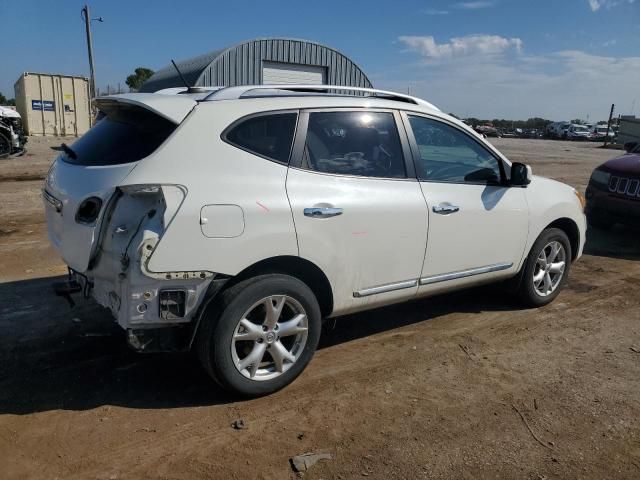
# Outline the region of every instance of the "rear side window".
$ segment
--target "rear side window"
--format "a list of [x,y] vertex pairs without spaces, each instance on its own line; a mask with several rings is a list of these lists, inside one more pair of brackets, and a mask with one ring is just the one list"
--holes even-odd
[[309,114],[308,128],[302,166],[307,169],[326,173],[352,175],[383,178],[406,178],[406,173],[401,144],[393,114],[384,112],[346,111],[342,112],[313,112]]
[[276,114],[261,115],[249,118],[232,127],[224,137],[227,142],[242,149],[281,163],[288,163],[295,130],[297,117],[297,113],[282,113]]
[[101,112],[105,114],[88,132],[62,152],[64,162],[89,166],[101,166],[132,163],[148,156],[156,150],[171,134],[178,125],[144,108],[115,103],[104,108]]

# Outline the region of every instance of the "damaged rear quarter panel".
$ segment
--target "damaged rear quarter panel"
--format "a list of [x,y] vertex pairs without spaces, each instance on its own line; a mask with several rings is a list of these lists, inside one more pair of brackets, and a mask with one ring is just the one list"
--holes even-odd
[[[229,275],[235,275],[260,260],[281,255],[298,255],[295,229],[285,188],[287,166],[263,159],[221,141],[220,133],[236,119],[264,108],[259,100],[231,106],[222,102],[206,102],[197,106],[175,133],[172,140],[164,145],[150,157],[141,161],[125,180],[123,184],[183,184],[188,192],[179,211],[155,248],[148,264],[149,269],[156,272],[193,271],[204,270]],[[203,206],[235,204],[242,210],[245,225],[241,235],[231,238],[208,238],[203,234],[201,226],[201,212]]]
[[[144,193],[133,193],[128,189],[118,190],[113,208],[107,213],[106,225],[101,233],[101,242],[94,260],[94,267],[89,273],[93,286],[93,295],[99,303],[111,310],[121,326],[127,328],[142,325],[190,322],[192,314],[198,307],[213,276],[212,272],[153,272],[148,269],[148,261],[156,245],[179,206],[186,193],[180,186],[164,186]],[[160,312],[158,296],[162,290],[180,290],[186,294],[185,313],[181,318],[169,317]]]

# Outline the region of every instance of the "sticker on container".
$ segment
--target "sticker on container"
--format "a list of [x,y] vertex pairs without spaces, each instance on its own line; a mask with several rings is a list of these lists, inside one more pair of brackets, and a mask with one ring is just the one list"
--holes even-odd
[[50,101],[44,100],[45,101],[37,100],[32,100],[32,109],[34,110],[49,111],[54,111],[55,107],[55,103],[54,101]]

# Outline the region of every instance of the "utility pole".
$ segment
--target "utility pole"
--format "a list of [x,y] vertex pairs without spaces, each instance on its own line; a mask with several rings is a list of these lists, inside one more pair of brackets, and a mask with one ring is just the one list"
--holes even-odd
[[616,105],[612,104],[608,121],[607,126],[606,134],[603,147],[604,146],[606,147],[609,137],[609,133],[611,125],[612,118],[614,113],[615,106]]
[[93,53],[92,40],[90,24],[91,20],[89,6],[86,4],[82,10],[82,16],[84,17],[86,32],[88,53],[90,72],[90,97],[93,99],[96,95],[95,68],[94,69]]

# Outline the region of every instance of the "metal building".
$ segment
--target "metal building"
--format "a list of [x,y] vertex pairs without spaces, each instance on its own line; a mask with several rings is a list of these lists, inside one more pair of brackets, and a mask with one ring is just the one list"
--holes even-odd
[[90,101],[87,78],[65,75],[34,73],[22,73],[14,85],[16,108],[21,115],[25,133],[31,135],[79,136],[85,133],[91,126]]
[[[353,86],[370,88],[372,84],[362,70],[350,59],[336,50],[311,41],[291,39],[271,38],[246,41],[229,47],[176,63],[189,84],[199,86],[225,86],[271,84],[320,84]],[[166,88],[184,86],[174,66],[170,64],[157,72],[141,86],[140,92],[152,92]]]

